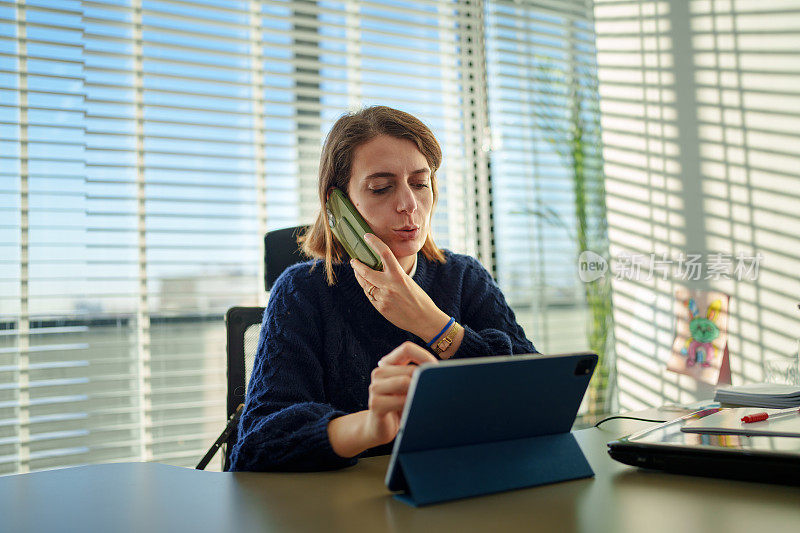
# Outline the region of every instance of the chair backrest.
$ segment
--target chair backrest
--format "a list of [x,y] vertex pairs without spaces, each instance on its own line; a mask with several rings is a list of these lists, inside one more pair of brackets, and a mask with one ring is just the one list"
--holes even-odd
[[309,259],[302,251],[297,242],[297,237],[309,226],[301,225],[293,227],[267,232],[264,238],[265,260],[265,288],[268,293],[277,279],[286,268],[296,263],[305,261]]
[[[265,307],[234,307],[229,309],[225,317],[227,337],[227,413],[228,419],[235,412],[239,404],[244,403],[247,388],[258,346],[263,315]],[[265,235],[265,287],[268,293],[277,279],[284,270],[294,264],[308,259],[297,246],[297,234],[308,226],[297,226],[269,232]],[[226,441],[223,457],[223,470],[230,470],[230,453],[239,433],[235,430]]]
[[[234,413],[240,403],[244,403],[248,384],[258,346],[262,319],[265,308],[261,307],[233,307],[228,310],[225,317],[227,336],[227,415],[228,419]],[[226,441],[223,457],[223,471],[229,470],[230,464],[230,453],[237,439],[237,431],[233,431]]]

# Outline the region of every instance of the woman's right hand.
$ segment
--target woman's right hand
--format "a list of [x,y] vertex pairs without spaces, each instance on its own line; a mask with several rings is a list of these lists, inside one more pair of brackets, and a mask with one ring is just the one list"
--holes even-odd
[[330,420],[327,429],[329,439],[333,452],[342,457],[353,457],[366,450],[389,442],[396,437],[412,376],[418,365],[427,362],[439,362],[436,358],[423,348],[411,342],[405,342],[381,359],[371,376],[368,409],[341,416]]
[[365,428],[368,441],[373,442],[375,446],[388,443],[398,434],[400,422],[412,376],[418,365],[429,362],[439,362],[436,358],[426,350],[411,342],[407,341],[382,358],[371,374],[371,383],[369,387],[369,401]]

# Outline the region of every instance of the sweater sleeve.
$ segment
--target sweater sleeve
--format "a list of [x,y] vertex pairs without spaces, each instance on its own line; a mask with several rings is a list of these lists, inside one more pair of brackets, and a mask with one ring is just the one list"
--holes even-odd
[[514,312],[508,305],[499,287],[489,273],[477,260],[471,258],[466,270],[462,295],[469,295],[462,304],[462,318],[464,330],[464,337],[458,350],[452,357],[463,358],[497,355],[508,355],[538,353],[534,346],[526,337],[522,328],[517,322]]
[[341,458],[332,449],[327,432],[328,421],[345,413],[326,403],[323,382],[323,369],[318,356],[322,349],[318,324],[319,313],[310,298],[303,298],[290,277],[285,275],[275,283],[263,320],[258,349],[250,378],[245,406],[239,425],[237,442],[231,453],[231,471],[306,471],[335,469],[356,464],[357,458]]

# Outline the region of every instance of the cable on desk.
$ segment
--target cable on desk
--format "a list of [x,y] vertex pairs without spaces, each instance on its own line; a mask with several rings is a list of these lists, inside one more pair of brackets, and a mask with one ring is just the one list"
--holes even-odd
[[632,420],[641,421],[661,423],[666,422],[666,420],[659,420],[628,416],[620,415],[614,415],[601,420],[594,425],[596,428],[607,421],[615,419],[628,419]]

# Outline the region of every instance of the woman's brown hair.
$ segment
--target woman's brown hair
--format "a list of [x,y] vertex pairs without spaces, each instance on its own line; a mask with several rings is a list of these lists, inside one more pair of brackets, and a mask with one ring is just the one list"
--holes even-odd
[[[357,147],[381,135],[385,135],[412,141],[426,159],[431,171],[431,185],[434,209],[438,198],[436,172],[441,164],[442,156],[439,144],[430,129],[416,117],[402,111],[384,106],[373,106],[340,116],[327,135],[321,154],[319,172],[319,196],[321,209],[314,224],[297,239],[304,253],[310,257],[323,259],[325,267],[328,285],[332,285],[336,282],[332,267],[348,259],[347,253],[331,232],[327,218],[326,202],[328,190],[333,186],[348,194],[353,155]],[[444,254],[435,244],[429,232],[421,251],[426,258],[433,261],[445,262]]]

